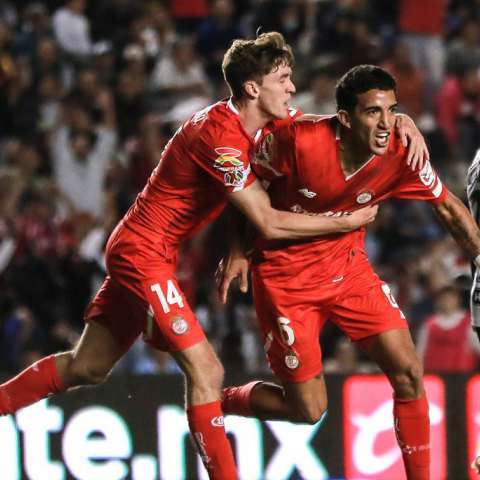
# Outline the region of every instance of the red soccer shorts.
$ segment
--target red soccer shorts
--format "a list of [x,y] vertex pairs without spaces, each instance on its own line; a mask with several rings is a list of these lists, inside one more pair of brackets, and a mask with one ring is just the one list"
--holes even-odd
[[85,321],[94,320],[108,328],[120,349],[127,351],[142,332],[144,341],[158,350],[172,352],[185,349],[198,343],[205,338],[203,331],[179,287],[177,280],[174,276],[175,262],[169,261],[155,249],[157,245],[147,241],[120,223],[112,234],[108,242],[106,251],[107,267],[109,275],[93,301],[86,310]]
[[405,318],[392,295],[387,284],[379,279],[373,270],[363,251],[356,249],[351,252],[352,260],[347,271],[343,276],[327,284],[313,281],[306,285],[296,285],[293,277],[288,284],[288,288],[265,284],[258,271],[253,270],[253,290],[257,314],[270,367],[276,376],[282,381],[301,382],[306,381],[321,373],[322,368],[319,338],[321,330],[328,318],[332,319],[349,337],[353,341],[394,329],[408,328]]

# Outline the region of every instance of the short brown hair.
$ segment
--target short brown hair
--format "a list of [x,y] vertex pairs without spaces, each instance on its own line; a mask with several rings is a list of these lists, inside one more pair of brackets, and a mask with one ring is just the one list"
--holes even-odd
[[222,67],[225,80],[228,85],[233,96],[239,99],[244,96],[244,86],[247,81],[252,80],[262,85],[263,77],[271,72],[275,68],[285,63],[288,67],[293,65],[294,59],[291,48],[285,41],[283,35],[277,32],[268,32],[260,35],[254,40],[248,40],[238,39],[234,41],[232,45],[226,53],[223,60]]

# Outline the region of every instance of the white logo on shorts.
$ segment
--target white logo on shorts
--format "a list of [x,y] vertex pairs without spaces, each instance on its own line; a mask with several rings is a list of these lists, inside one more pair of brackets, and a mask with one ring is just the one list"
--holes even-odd
[[290,369],[296,369],[299,365],[299,361],[296,355],[293,351],[292,351],[288,353],[285,358],[285,362],[286,366]]

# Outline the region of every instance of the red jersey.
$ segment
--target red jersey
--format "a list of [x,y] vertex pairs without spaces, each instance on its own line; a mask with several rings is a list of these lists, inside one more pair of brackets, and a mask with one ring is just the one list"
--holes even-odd
[[223,100],[196,113],[178,129],[163,151],[159,164],[150,177],[144,189],[138,196],[135,203],[126,214],[124,222],[129,228],[158,246],[157,249],[162,255],[175,261],[179,245],[198,231],[205,225],[217,217],[227,203],[227,194],[243,189],[253,183],[255,176],[251,173],[250,158],[255,144],[268,132],[290,122],[299,113],[295,110],[291,110],[288,119],[269,124],[252,137],[243,128],[240,115],[230,100]]
[[426,373],[468,373],[474,371],[478,365],[478,355],[471,345],[469,335],[471,328],[471,318],[469,312],[465,312],[460,322],[454,328],[443,328],[439,323],[436,316],[432,316],[426,320],[425,326],[427,338],[423,362]]
[[[444,200],[448,193],[428,161],[421,171],[412,171],[406,160],[407,152],[394,132],[387,152],[381,156],[374,155],[370,160],[355,172],[347,176],[343,173],[340,152],[339,123],[334,116],[315,121],[307,120],[294,122],[274,134],[268,134],[255,150],[252,166],[258,176],[270,182],[268,189],[273,208],[309,215],[342,216],[368,205],[375,204],[388,197],[422,200],[435,204]],[[328,235],[311,240],[291,241],[268,241],[257,235],[251,259],[252,268],[258,272],[264,282],[298,288],[313,281],[330,282],[340,278],[347,267],[349,254],[356,249],[364,249],[364,228],[352,232]]]

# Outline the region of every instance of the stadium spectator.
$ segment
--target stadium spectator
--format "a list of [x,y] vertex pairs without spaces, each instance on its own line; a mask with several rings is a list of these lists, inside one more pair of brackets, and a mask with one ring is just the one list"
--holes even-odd
[[213,0],[210,5],[210,14],[208,19],[201,23],[195,33],[196,42],[195,47],[195,51],[203,61],[205,72],[213,87],[223,84],[224,82],[221,66],[222,60],[225,53],[235,38],[245,38],[245,33],[240,23],[235,15],[235,5],[233,0]]
[[428,317],[418,336],[417,345],[417,353],[423,362],[425,373],[430,374],[457,373],[474,373],[478,369],[480,357],[480,347],[476,333],[471,329],[471,316],[467,308],[462,305],[460,293],[456,285],[452,284],[444,287],[437,292],[435,300],[435,311],[433,315]]
[[468,69],[455,75],[448,75],[440,88],[436,97],[436,119],[438,126],[442,131],[447,141],[451,158],[455,158],[466,163],[469,159],[473,157],[478,147],[478,138],[480,138],[480,79],[476,70]]
[[68,193],[76,209],[80,212],[87,213],[94,218],[100,218],[103,212],[103,202],[102,202],[107,163],[115,152],[117,137],[113,101],[109,93],[105,91],[99,99],[99,103],[103,110],[104,123],[95,126],[88,109],[78,104],[68,108],[69,122],[60,124],[53,134],[51,141],[51,150],[52,160],[55,177],[61,190]]

